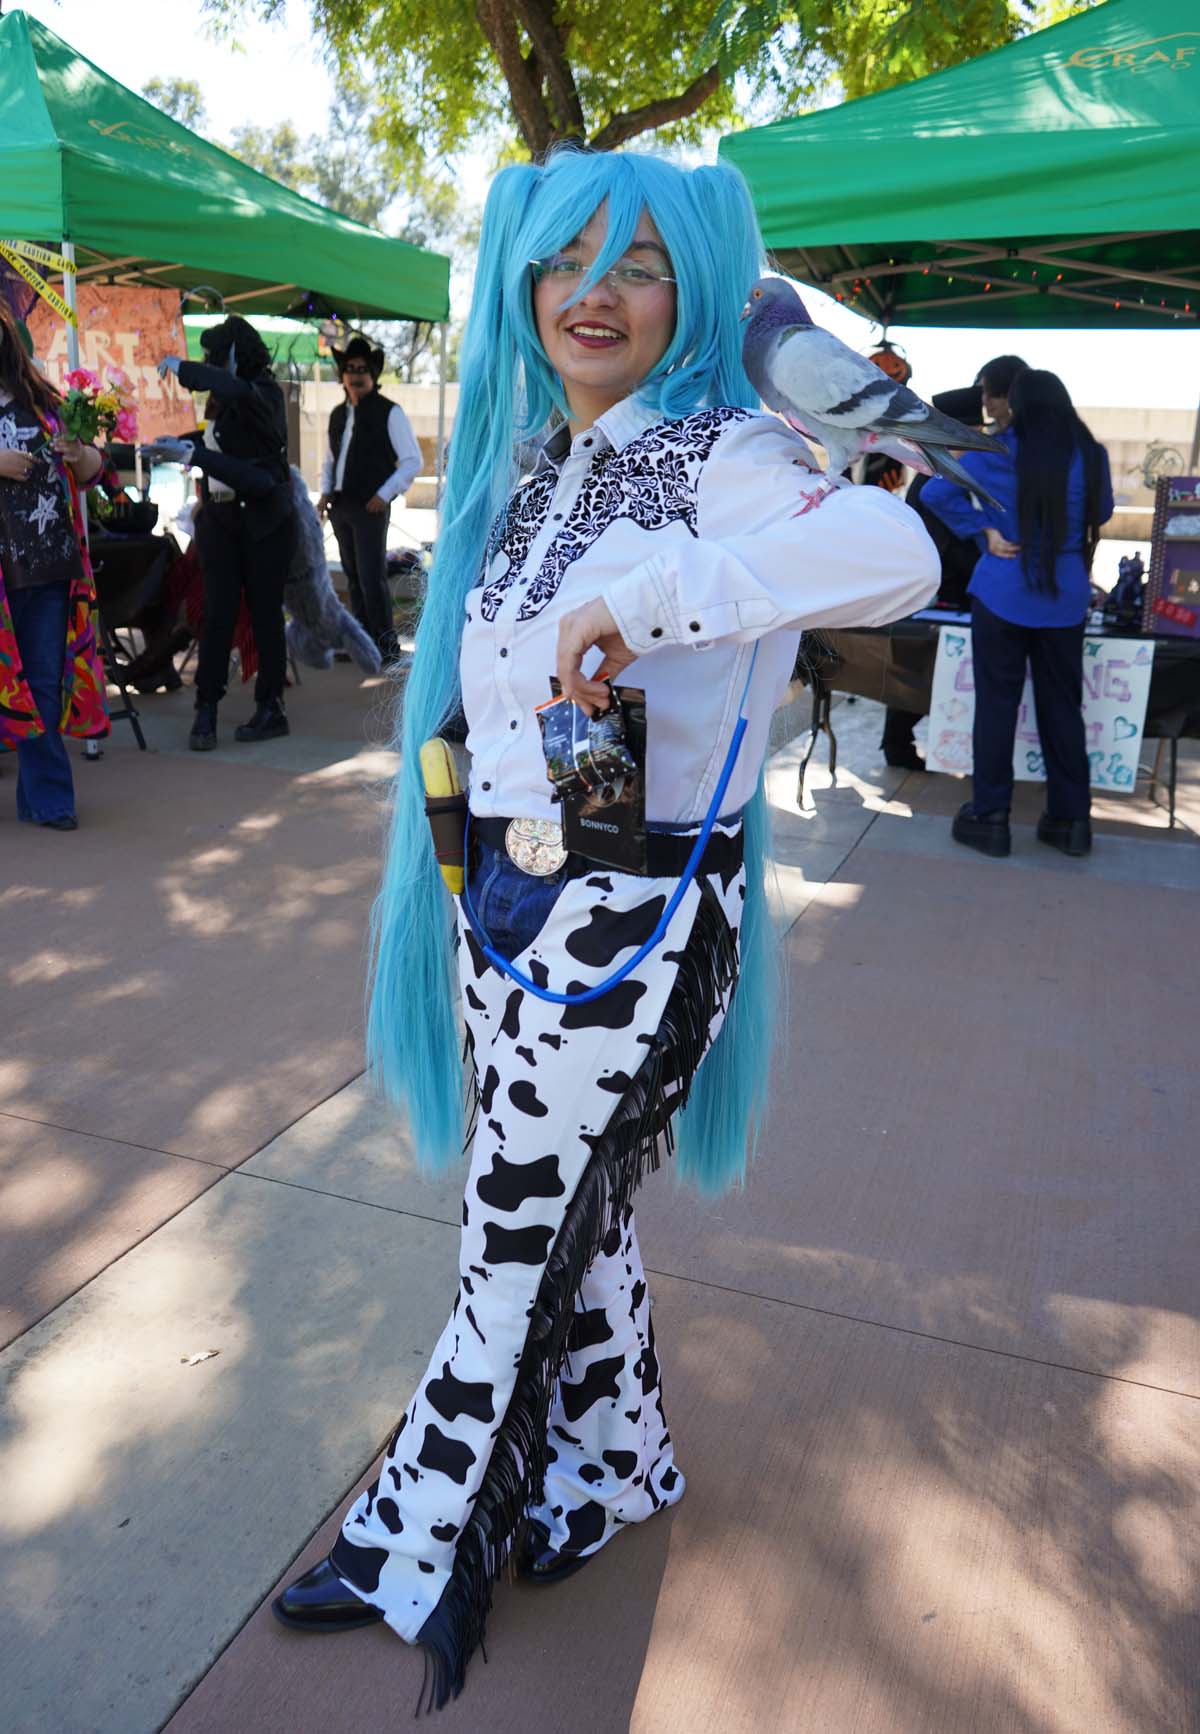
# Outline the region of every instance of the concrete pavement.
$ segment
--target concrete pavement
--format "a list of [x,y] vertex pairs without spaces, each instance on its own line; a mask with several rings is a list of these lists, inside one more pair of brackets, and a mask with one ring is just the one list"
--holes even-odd
[[[814,814],[794,811],[794,746],[772,761],[791,1018],[776,1065],[772,1120],[748,1190],[706,1205],[661,1172],[644,1187],[638,1214],[686,1499],[552,1592],[500,1586],[487,1647],[444,1727],[654,1734],[1076,1734],[1189,1734],[1196,1726],[1200,1375],[1190,969],[1183,966],[1200,878],[1200,848],[1141,798],[1103,808],[1094,857],[1071,864],[1033,840],[1036,792],[1022,791],[1013,859],[991,863],[948,844],[945,815],[963,795],[952,780],[884,771],[875,755],[876,706],[837,707],[842,771],[813,776]],[[390,766],[380,692],[339,666],[293,694],[288,742],[185,759],[186,695],[145,701],[152,755],[119,736],[100,763],[79,768],[83,829],[74,837],[29,832],[0,817],[6,976],[17,1014],[0,1056],[0,1316],[6,1324],[0,1518],[0,1730],[60,1734],[363,1733],[411,1714],[421,1661],[379,1629],[318,1642],[276,1628],[266,1605],[274,1585],[323,1552],[349,1491],[366,1476],[436,1337],[454,1289],[456,1184],[420,1177],[404,1125],[372,1100],[359,1073],[363,924],[376,869],[381,778]],[[1195,827],[1200,808],[1193,761],[1181,805]]]

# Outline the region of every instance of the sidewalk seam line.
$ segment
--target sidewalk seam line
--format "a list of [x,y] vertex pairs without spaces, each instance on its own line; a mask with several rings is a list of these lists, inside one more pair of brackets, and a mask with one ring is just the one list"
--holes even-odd
[[[147,1241],[220,1184],[221,1179],[227,1179],[240,1171],[198,1158],[181,1156],[177,1153],[115,1139],[106,1140],[135,1149],[197,1163],[215,1169],[217,1177],[203,1192],[181,1203],[178,1208],[108,1260],[55,1302],[52,1306],[0,1347],[0,1354],[6,1353],[15,1344],[127,1255]],[[310,1112],[314,1111],[363,1075],[361,1070],[345,1080],[327,1095],[273,1133],[242,1160],[249,1161]],[[4,1117],[35,1125],[53,1125],[47,1122],[35,1121],[1,1111]],[[54,1127],[81,1137],[102,1137],[100,1134],[74,1133],[72,1128]]]
[[732,1294],[879,1330],[896,1332],[926,1341],[939,1343],[980,1354],[997,1356],[1035,1365],[1179,1397],[1185,1400],[1200,1402],[1200,1393],[1183,1390],[1100,1370],[1082,1367],[955,1338],[794,1300],[743,1289],[646,1265],[646,1274],[689,1283],[719,1292]]
[[[1091,1369],[933,1333],[787,1298],[713,1282],[698,1276],[646,1265],[647,1274],[831,1318],[877,1330],[890,1331],[984,1355],[992,1355],[1013,1360],[1200,1402],[1200,1393],[1183,1390],[1096,1369]],[[333,1192],[278,1177],[239,1169],[232,1172],[238,1176],[307,1192],[319,1196],[456,1230],[460,1226],[457,1221],[378,1202]]]

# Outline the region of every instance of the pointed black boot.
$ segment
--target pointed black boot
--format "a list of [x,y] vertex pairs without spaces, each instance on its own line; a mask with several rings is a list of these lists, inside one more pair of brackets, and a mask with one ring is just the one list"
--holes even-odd
[[280,1621],[291,1628],[320,1633],[329,1633],[354,1629],[382,1621],[382,1613],[348,1589],[335,1571],[330,1559],[326,1558],[294,1582],[273,1601],[271,1609]]
[[290,731],[288,722],[281,699],[258,701],[254,714],[248,723],[239,726],[235,731],[235,739],[240,742],[256,742],[288,735]]
[[188,742],[189,749],[193,751],[210,751],[215,749],[218,743],[216,730],[217,712],[217,704],[197,699],[195,707],[195,716]]
[[522,1580],[544,1586],[560,1582],[582,1569],[593,1556],[562,1553],[549,1547],[547,1533],[541,1525],[532,1524],[526,1542],[518,1558],[517,1574]]

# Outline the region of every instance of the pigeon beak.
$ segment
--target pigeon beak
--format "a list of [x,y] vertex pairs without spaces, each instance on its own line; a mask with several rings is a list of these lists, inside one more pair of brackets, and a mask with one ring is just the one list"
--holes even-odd
[[742,312],[739,318],[739,322],[744,323],[752,316],[752,310],[748,301],[744,307]]

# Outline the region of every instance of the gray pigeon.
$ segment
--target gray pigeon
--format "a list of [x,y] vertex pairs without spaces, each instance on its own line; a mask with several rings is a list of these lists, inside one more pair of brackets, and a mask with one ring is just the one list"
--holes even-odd
[[784,279],[761,277],[750,293],[743,344],[745,371],[766,405],[784,416],[794,428],[826,449],[829,474],[839,475],[864,452],[882,451],[926,475],[936,473],[958,482],[995,506],[995,502],[950,454],[950,448],[1005,452],[1000,440],[976,432],[935,409],[811,320],[797,291]]

